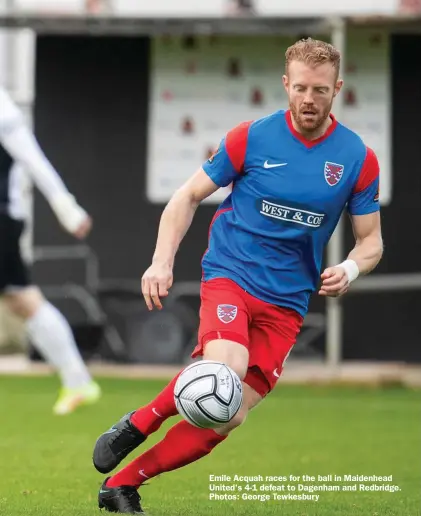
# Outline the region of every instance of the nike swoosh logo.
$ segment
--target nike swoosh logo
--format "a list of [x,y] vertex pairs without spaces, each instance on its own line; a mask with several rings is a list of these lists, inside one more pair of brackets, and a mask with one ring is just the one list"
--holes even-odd
[[110,492],[111,491],[107,490],[100,489],[100,494],[105,494]]
[[158,417],[162,417],[163,416],[159,414],[155,408],[152,408],[152,412]]
[[274,369],[273,374],[275,377],[279,378],[280,376],[280,375],[277,371],[277,369]]
[[111,428],[111,429],[105,432],[104,433],[104,434],[108,434],[113,433],[118,430],[116,429],[118,428]]
[[269,164],[267,159],[264,164],[264,168],[268,169],[278,167],[286,166],[288,164],[286,163],[281,163]]

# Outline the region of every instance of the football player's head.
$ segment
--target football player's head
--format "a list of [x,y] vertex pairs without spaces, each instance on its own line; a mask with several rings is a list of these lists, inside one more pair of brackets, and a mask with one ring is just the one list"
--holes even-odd
[[315,132],[323,125],[330,113],[334,97],[339,93],[343,83],[339,78],[340,60],[340,53],[331,44],[321,41],[309,38],[300,40],[286,50],[285,74],[282,79],[288,95],[289,105],[294,122],[304,134]]

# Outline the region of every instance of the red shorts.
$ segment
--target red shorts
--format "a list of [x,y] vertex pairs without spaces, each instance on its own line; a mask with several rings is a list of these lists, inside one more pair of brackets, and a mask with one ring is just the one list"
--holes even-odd
[[241,344],[248,348],[249,354],[249,367],[244,381],[262,396],[266,396],[273,388],[282,372],[285,361],[295,343],[304,318],[294,310],[276,306],[260,300],[249,294],[232,280],[221,278],[202,283],[201,292],[200,322],[198,343],[192,354],[192,358],[202,355],[207,342],[219,339],[230,340]]

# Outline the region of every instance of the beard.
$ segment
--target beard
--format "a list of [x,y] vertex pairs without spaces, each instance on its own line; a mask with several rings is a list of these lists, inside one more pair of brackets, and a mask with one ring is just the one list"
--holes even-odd
[[313,106],[302,106],[298,109],[290,102],[290,108],[291,114],[300,131],[301,132],[306,135],[311,135],[318,132],[325,123],[328,118],[332,107],[333,100],[322,110],[321,110]]

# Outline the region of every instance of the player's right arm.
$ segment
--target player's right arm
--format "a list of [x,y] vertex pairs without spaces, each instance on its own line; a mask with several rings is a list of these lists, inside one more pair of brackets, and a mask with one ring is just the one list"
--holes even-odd
[[185,183],[174,194],[164,210],[161,217],[156,246],[151,265],[142,277],[142,292],[148,309],[152,310],[154,306],[159,309],[163,309],[160,298],[166,297],[173,281],[173,267],[176,254],[180,244],[191,225],[195,213],[200,203],[219,189],[232,183],[243,171],[244,159],[249,126],[249,122],[238,126],[229,132],[222,141],[216,153]]

